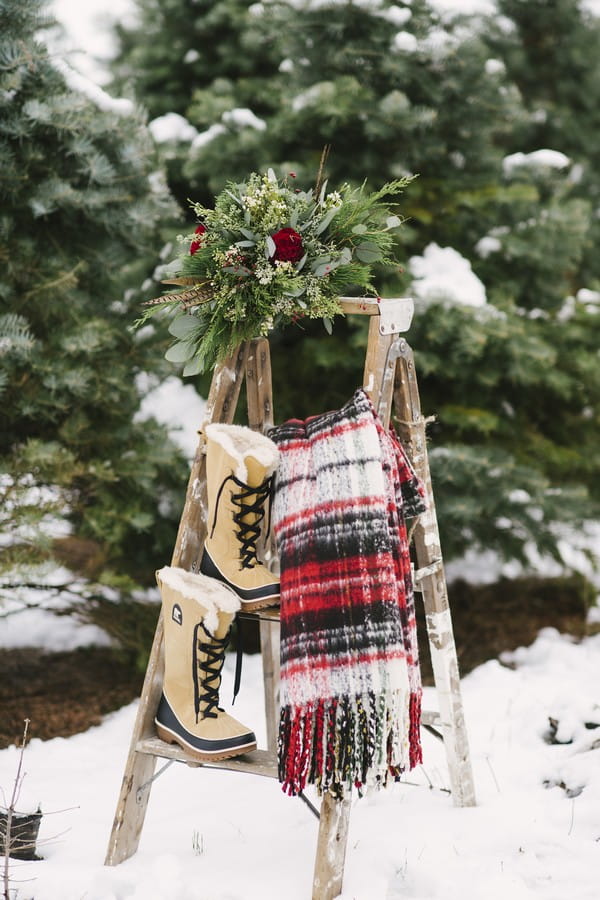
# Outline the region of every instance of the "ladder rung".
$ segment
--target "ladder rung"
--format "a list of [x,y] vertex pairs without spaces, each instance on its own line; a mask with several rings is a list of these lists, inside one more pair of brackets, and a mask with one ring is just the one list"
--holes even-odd
[[428,565],[415,570],[413,576],[413,582],[415,586],[419,584],[425,578],[437,573],[442,568],[443,561],[440,557],[439,559],[434,560]]
[[136,746],[137,752],[144,754],[183,762],[191,766],[209,768],[216,768],[234,771],[239,771],[266,777],[277,778],[278,774],[276,753],[265,750],[257,750],[241,756],[219,761],[200,762],[177,745],[167,743],[157,738],[148,738],[140,740]]

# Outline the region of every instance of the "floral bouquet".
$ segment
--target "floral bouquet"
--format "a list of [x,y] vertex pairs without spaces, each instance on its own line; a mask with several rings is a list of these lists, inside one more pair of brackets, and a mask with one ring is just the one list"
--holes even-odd
[[374,194],[345,185],[338,191],[327,192],[327,181],[311,192],[295,188],[293,172],[281,182],[270,169],[266,174],[253,173],[241,184],[229,184],[217,198],[214,209],[191,203],[200,223],[193,234],[181,237],[186,249],[177,262],[176,276],[165,283],[178,285],[178,289],[148,303],[148,311],[134,324],[140,325],[158,310],[168,308],[177,310],[168,330],[177,339],[165,354],[169,361],[184,364],[183,375],[193,375],[211,367],[231,353],[240,342],[267,334],[278,325],[310,318],[322,318],[327,331],[331,334],[333,316],[342,312],[338,297],[354,287],[377,296],[371,282],[371,268],[374,263],[393,264],[393,231],[401,225],[401,219],[387,207],[383,198],[399,194],[411,178],[392,181]]

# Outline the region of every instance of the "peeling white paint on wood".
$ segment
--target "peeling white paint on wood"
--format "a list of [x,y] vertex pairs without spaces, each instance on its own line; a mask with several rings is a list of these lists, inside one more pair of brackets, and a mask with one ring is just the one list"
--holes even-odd
[[433,531],[427,530],[423,536],[423,543],[428,547],[435,546],[439,546],[439,539],[438,535]]
[[454,644],[453,630],[451,616],[449,608],[436,612],[427,615],[427,622],[428,632],[430,640],[438,650],[446,647],[449,643]]

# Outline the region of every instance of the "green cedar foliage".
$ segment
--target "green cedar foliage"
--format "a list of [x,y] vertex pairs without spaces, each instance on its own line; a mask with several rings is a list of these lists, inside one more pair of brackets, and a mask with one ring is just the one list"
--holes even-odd
[[[303,188],[314,180],[323,146],[332,145],[326,171],[331,189],[346,180],[373,188],[408,173],[419,175],[402,196],[399,212],[409,220],[397,237],[400,265],[432,243],[459,250],[485,285],[489,307],[476,310],[446,298],[419,303],[410,338],[415,349],[425,412],[437,415],[431,430],[434,482],[445,553],[455,555],[474,542],[513,557],[522,555],[526,540],[555,553],[560,527],[593,515],[600,500],[600,462],[593,448],[600,417],[600,316],[593,292],[600,288],[597,209],[600,186],[596,119],[599,21],[586,16],[579,3],[544,0],[498,0],[503,19],[461,16],[445,20],[425,2],[333,3],[262,1],[235,20],[236,0],[221,0],[210,7],[168,0],[158,4],[165,17],[165,53],[175,45],[175,9],[186,10],[186,29],[205,28],[213,15],[230,15],[230,30],[218,36],[219,64],[202,86],[191,76],[182,83],[177,108],[204,136],[196,145],[171,148],[170,174],[188,187],[186,196],[205,201],[226,183],[271,164],[280,175],[293,170]],[[309,414],[345,401],[349,385],[360,383],[365,322],[336,322],[332,339],[311,326],[275,335],[272,341],[277,418]],[[270,73],[258,66],[236,79],[224,74],[234,63],[239,31],[247,28],[268,51]],[[506,156],[545,148],[566,153],[566,167],[504,163]],[[382,295],[400,295],[411,288],[407,271],[380,283]],[[144,62],[136,77],[140,100],[155,110],[158,93],[147,92],[149,69]],[[239,124],[232,112],[246,106],[264,121],[264,127]],[[198,66],[210,63],[216,51],[197,44]],[[145,38],[141,30],[129,33],[130,45],[141,53]],[[157,2],[138,0],[145,17]],[[251,78],[253,94],[244,89]]]
[[134,337],[129,329],[141,295],[131,288],[152,272],[162,243],[160,228],[174,212],[167,190],[159,185],[155,152],[141,117],[134,109],[116,109],[106,95],[97,103],[70,85],[74,75],[50,57],[40,38],[44,4],[35,0],[0,0],[0,401],[0,528],[4,537],[0,551],[0,583],[36,578],[35,565],[52,559],[58,543],[53,539],[70,529],[72,536],[94,544],[98,562],[94,575],[107,580],[117,568],[149,581],[157,562],[165,562],[172,546],[185,477],[186,464],[157,421],[133,423],[141,401],[135,378],[145,372],[154,383],[168,370],[162,364],[162,346],[150,332]]

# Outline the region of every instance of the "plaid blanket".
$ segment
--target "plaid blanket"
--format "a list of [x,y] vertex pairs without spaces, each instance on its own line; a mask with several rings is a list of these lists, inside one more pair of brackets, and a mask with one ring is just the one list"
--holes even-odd
[[302,421],[292,420],[269,431],[280,451],[271,516],[281,565],[281,703],[279,737],[279,778],[286,792],[295,796],[310,782],[321,793],[330,789],[339,795],[351,789],[381,785],[421,761],[420,730],[421,689],[409,552],[404,518],[424,511],[424,493],[393,431],[385,431],[366,393],[361,388],[342,409]]

